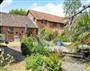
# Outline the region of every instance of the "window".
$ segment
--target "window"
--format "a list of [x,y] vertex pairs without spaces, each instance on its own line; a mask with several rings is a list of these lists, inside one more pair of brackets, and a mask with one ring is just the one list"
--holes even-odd
[[64,26],[65,25],[61,23],[60,26],[60,28],[63,28]]
[[21,32],[24,33],[24,31]]
[[1,32],[1,26],[0,28],[0,34]]
[[13,27],[8,27],[8,32],[13,32]]
[[18,33],[19,32],[16,32],[16,36]]
[[47,20],[42,20],[43,25],[44,24],[47,24]]
[[50,23],[50,27],[53,28],[54,28],[58,25],[54,23]]
[[57,24],[53,23],[53,28],[57,27]]

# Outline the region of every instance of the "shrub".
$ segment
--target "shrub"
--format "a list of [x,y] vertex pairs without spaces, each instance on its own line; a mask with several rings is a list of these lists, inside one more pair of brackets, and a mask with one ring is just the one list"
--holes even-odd
[[2,51],[0,54],[0,71],[6,71],[8,65],[14,61],[13,57],[11,55],[7,54],[6,53],[5,57]]
[[69,39],[64,36],[60,34],[61,35],[58,34],[54,40],[54,42],[59,41],[65,42],[69,42]]
[[31,49],[33,48],[33,39],[29,37],[24,37],[26,38],[23,38],[21,46],[22,54],[25,55],[31,55],[32,51]]
[[49,56],[49,57],[38,54],[36,55],[31,55],[31,56],[26,58],[26,68],[28,69],[32,69],[34,71],[44,71],[42,70],[47,69],[49,71],[60,71],[61,69],[61,63],[60,63],[58,58],[56,57],[58,56]]
[[37,54],[38,52],[38,54],[47,55],[48,57],[49,52],[50,51],[46,48],[39,45],[38,46],[33,48],[33,54]]
[[[75,17],[71,25],[71,27],[71,28],[70,27],[70,26],[67,25],[65,28],[65,34],[67,37],[68,38],[72,41],[74,42],[75,41],[80,41],[80,37],[78,40],[78,36],[82,35],[83,33],[88,32],[90,31],[90,9],[88,12],[84,12],[81,14]],[[69,28],[70,28],[69,30],[68,28]]]
[[44,47],[47,45],[43,44],[44,42],[39,39],[41,38],[31,37],[27,37],[23,39],[22,42],[21,48],[23,56],[24,55],[29,55],[38,53],[44,55],[48,55],[48,49]]
[[[41,58],[42,55],[37,55],[39,56],[35,55],[31,55],[31,56],[26,58],[26,68],[29,69],[35,69],[33,70],[37,71],[37,70],[38,69],[38,70],[39,71],[41,70],[37,68],[39,68],[42,64],[41,60],[40,62]],[[38,66],[39,66],[39,67],[38,67]]]
[[82,43],[89,45],[90,45],[90,32],[85,32],[81,34],[78,36],[78,38],[81,42]]
[[40,36],[44,38],[42,39],[48,40],[46,41],[51,41],[52,40],[57,36],[58,32],[54,30],[50,30],[42,29],[40,31]]
[[43,59],[45,63],[48,70],[49,71],[61,71],[61,62],[58,54],[53,53],[48,56],[50,57],[43,57]]

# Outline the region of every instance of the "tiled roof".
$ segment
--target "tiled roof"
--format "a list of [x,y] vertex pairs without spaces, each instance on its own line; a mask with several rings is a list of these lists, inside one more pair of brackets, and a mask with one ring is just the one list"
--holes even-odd
[[37,28],[37,27],[33,21],[32,23],[32,19],[31,21],[27,16],[13,15],[6,13],[4,13],[0,12],[0,26],[5,26],[18,27],[25,27],[27,23],[28,25],[28,27],[33,28]]
[[62,23],[64,23],[63,18],[58,16],[53,15],[40,12],[32,10],[27,11],[32,14],[36,19],[41,20],[45,20],[53,22]]

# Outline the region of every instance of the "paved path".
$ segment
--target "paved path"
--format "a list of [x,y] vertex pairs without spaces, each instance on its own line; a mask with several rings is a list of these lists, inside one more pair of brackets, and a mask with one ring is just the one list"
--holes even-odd
[[81,63],[80,62],[68,57],[66,57],[62,64],[63,71],[85,71],[83,64]]
[[83,65],[81,64],[76,63],[64,62],[62,66],[65,71],[85,71]]

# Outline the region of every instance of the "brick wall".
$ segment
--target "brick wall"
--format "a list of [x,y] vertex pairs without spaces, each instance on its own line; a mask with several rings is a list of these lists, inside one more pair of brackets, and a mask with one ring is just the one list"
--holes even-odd
[[[31,13],[29,13],[28,16],[32,21],[36,22],[36,25],[40,28],[47,28],[54,29],[63,30],[63,28],[60,23],[53,22],[47,21],[47,23],[43,23],[43,22],[44,21],[35,19]],[[63,25],[64,25],[64,24],[63,23]]]
[[[1,33],[4,34],[5,34],[6,40],[9,41],[14,41],[15,39],[14,35],[15,36],[18,36],[21,40],[22,38],[25,34],[25,28],[23,27],[13,27],[13,31],[11,32],[8,31],[8,29],[10,27],[4,27],[6,26],[2,27],[1,28]],[[34,35],[38,33],[38,29],[36,28],[29,28],[28,30],[30,33]]]

